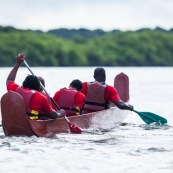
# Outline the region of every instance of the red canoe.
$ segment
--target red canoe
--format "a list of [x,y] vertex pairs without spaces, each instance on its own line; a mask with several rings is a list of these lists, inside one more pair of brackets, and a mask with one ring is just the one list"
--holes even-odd
[[[69,132],[69,126],[65,119],[61,118],[54,120],[29,120],[26,115],[24,104],[22,97],[18,93],[10,91],[10,92],[4,94],[1,99],[1,112],[3,129],[6,136],[30,136],[35,135],[41,137],[48,137],[54,134],[61,133],[65,133]],[[121,111],[115,107],[111,107],[111,108],[106,110],[75,116],[68,117],[71,123],[72,123],[83,129],[94,128],[105,128],[106,124],[109,128],[112,124],[114,125],[123,122],[127,115],[126,111]],[[129,99],[129,80],[127,75],[121,73],[116,76],[114,82],[114,86],[116,86],[120,96],[123,101],[127,102]]]

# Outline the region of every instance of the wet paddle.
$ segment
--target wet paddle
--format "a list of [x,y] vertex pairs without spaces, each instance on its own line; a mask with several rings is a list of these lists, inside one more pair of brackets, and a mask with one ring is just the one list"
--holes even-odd
[[[76,125],[72,124],[66,116],[64,117],[66,121],[69,125],[70,132],[73,133],[82,133],[82,130]],[[45,92],[49,97],[54,104],[57,108],[59,111],[61,109],[55,101],[49,94],[46,90],[44,86],[43,86],[41,82],[40,83],[41,86]],[[31,74],[35,76],[34,74],[25,60],[24,59],[24,63],[25,65],[31,73]]]
[[161,125],[167,123],[167,119],[164,118],[160,116],[150,112],[139,112],[135,110],[133,110],[133,112],[137,113],[145,123],[150,124],[155,122],[161,124]]

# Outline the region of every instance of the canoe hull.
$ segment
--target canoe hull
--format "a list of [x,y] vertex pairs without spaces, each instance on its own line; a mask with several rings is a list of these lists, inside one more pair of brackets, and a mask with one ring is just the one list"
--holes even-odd
[[[46,137],[59,133],[68,133],[69,131],[69,126],[65,119],[61,118],[53,120],[52,119],[46,120],[29,120],[26,115],[24,105],[23,99],[22,98],[18,93],[10,91],[11,92],[5,93],[1,99],[1,105],[2,123],[5,135],[8,136],[30,136],[34,135],[42,137]],[[115,124],[120,123],[125,119],[127,114],[126,111],[122,111],[115,107],[111,107],[110,109],[105,110],[91,113],[82,115],[68,117],[68,118],[72,124],[74,124],[83,129],[94,128],[109,128],[115,126]]]
[[[68,118],[72,124],[74,124],[83,129],[94,128],[101,128],[106,129],[108,128],[115,127],[115,125],[123,122],[127,115],[127,112],[119,111],[118,110],[116,107],[113,107],[108,110],[100,111],[92,113],[77,116],[73,116],[69,117]],[[62,133],[68,133],[69,131],[69,126],[65,119],[63,118],[59,118],[61,119],[51,120],[29,120],[30,125],[35,134],[38,136],[45,136],[46,133],[47,135],[48,136],[53,134]]]

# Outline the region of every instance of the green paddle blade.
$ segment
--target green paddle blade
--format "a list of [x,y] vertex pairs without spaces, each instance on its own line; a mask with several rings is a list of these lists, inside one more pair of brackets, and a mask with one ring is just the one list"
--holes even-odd
[[139,112],[135,110],[133,110],[134,112],[138,114],[145,123],[150,124],[155,122],[160,124],[164,124],[167,123],[167,119],[164,118],[160,116],[150,112]]

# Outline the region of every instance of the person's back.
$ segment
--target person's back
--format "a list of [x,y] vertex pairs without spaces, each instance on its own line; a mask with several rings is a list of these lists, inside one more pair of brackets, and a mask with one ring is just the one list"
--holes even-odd
[[[80,92],[80,91],[82,87],[82,82],[79,80],[73,80],[70,84],[69,88],[63,88],[56,92],[53,98],[59,106],[60,107],[65,110],[67,116],[77,115],[81,114],[81,110],[85,102],[85,95]],[[53,108],[55,108],[54,105]]]
[[104,82],[103,84],[96,81],[94,82],[89,82],[85,84],[87,88],[86,93],[86,99],[84,107],[85,113],[88,112],[103,110],[108,108],[108,104],[109,102],[105,99],[106,85]]
[[[106,78],[106,74],[104,69],[101,67],[99,67],[94,70],[94,77],[95,81],[93,82],[84,82],[83,85],[81,92],[86,96],[86,101],[84,107],[84,113],[88,113],[90,112],[97,111],[109,108],[108,104],[111,102],[115,103],[116,106],[121,109],[132,110],[133,110],[133,106],[129,105],[126,105],[120,98],[115,88],[105,83]],[[96,87],[97,85],[97,89]]]
[[10,90],[18,93],[22,96],[24,101],[25,105],[26,112],[30,119],[37,119],[43,117],[51,118],[54,119],[56,118],[65,116],[65,113],[62,109],[61,111],[57,113],[57,112],[53,110],[48,101],[48,99],[39,92],[40,88],[40,82],[38,78],[36,76],[32,75],[28,75],[23,82],[22,87],[21,87],[14,82],[18,69],[20,65],[23,61],[24,60],[24,56],[23,54],[19,54],[16,58],[16,63],[7,78],[6,84],[7,86],[7,90],[10,91]]

